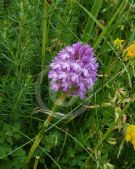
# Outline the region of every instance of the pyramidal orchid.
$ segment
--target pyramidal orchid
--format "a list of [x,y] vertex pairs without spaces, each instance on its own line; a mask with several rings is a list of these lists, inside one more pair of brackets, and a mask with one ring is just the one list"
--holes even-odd
[[75,43],[70,46],[68,46],[61,50],[58,54],[54,59],[50,65],[51,69],[48,74],[48,77],[51,79],[50,84],[52,90],[53,88],[54,92],[56,92],[61,89],[63,92],[68,93],[71,95],[78,95],[82,99],[84,98],[87,92],[87,90],[92,88],[94,84],[97,79],[97,75],[98,65],[96,57],[94,55],[94,50],[91,46],[87,44],[83,44],[79,42],[78,42],[76,43]]

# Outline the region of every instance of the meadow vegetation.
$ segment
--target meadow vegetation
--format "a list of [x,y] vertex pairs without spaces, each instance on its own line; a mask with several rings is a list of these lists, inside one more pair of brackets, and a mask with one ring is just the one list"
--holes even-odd
[[[98,168],[103,169],[135,169],[135,151],[133,145],[125,139],[126,128],[130,124],[135,125],[135,57],[127,57],[128,47],[135,43],[135,4],[134,0],[81,0],[19,0],[2,0],[0,3],[0,169],[94,169]],[[98,73],[98,78],[94,86],[83,100],[76,96],[70,96],[58,103],[59,92],[55,93],[51,90],[48,75],[49,65],[53,59],[61,49],[76,42],[80,42],[89,44],[94,48],[94,52],[99,64]],[[43,132],[43,136],[39,145],[34,151],[30,160],[27,158],[31,147],[44,122],[50,113],[54,104],[59,104],[55,110],[57,112],[52,119]],[[135,46],[132,46],[132,51],[135,51]]]

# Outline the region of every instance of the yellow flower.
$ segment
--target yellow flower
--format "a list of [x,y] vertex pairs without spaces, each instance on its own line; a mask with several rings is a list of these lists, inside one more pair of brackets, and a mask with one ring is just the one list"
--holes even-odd
[[132,44],[128,47],[127,47],[125,51],[126,51],[126,55],[125,60],[126,61],[130,59],[135,57],[135,44]]
[[131,136],[128,134],[125,135],[125,139],[127,142],[131,141]]
[[126,142],[131,142],[133,145],[134,151],[135,149],[135,125],[129,125],[126,130],[125,138]]
[[115,38],[117,39],[113,41],[115,42],[113,42],[116,47],[119,48],[121,47],[123,42],[125,41],[118,38]]

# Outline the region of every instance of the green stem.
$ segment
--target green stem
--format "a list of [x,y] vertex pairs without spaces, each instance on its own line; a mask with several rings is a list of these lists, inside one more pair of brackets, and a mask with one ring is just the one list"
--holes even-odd
[[44,123],[41,129],[36,137],[34,142],[28,154],[27,162],[29,162],[30,161],[33,154],[35,152],[39,145],[43,137],[45,130],[48,126],[52,119],[54,114],[55,114],[57,107],[61,105],[64,100],[66,96],[63,94],[62,94],[60,98],[56,101],[51,112],[47,118],[44,122]]
[[111,103],[104,103],[100,105],[96,105],[90,106],[85,105],[83,106],[89,109],[94,109],[104,107],[114,107],[115,105]]
[[43,14],[42,29],[42,53],[41,66],[42,70],[43,69],[45,64],[46,58],[46,50],[47,36],[47,21],[48,9],[48,5],[46,1],[47,0],[44,1]]
[[34,168],[32,169],[37,169],[38,163],[40,158],[41,157],[37,156],[35,158]]

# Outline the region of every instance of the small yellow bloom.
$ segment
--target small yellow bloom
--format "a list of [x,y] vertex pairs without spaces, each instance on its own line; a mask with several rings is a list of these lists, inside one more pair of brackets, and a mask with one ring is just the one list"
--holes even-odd
[[127,142],[131,142],[133,145],[134,151],[135,149],[135,125],[129,125],[126,130],[125,139]]
[[131,136],[128,134],[126,134],[125,137],[126,142],[129,142],[131,140]]
[[113,41],[115,42],[113,42],[116,47],[118,48],[122,47],[122,43],[125,41],[118,38],[115,38],[117,39]]
[[135,57],[135,44],[132,44],[128,47],[127,47],[125,51],[126,53],[125,61],[129,60],[130,59]]

